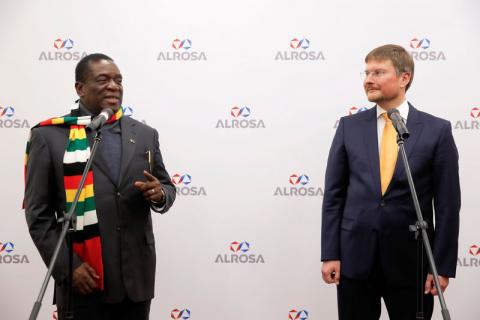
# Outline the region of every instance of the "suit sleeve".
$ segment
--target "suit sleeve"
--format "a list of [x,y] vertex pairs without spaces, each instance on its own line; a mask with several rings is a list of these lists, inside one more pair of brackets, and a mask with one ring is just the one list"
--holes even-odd
[[461,198],[459,178],[458,153],[453,137],[450,122],[443,127],[441,137],[435,151],[433,170],[435,225],[435,234],[433,244],[434,255],[439,274],[448,277],[455,277],[458,252],[459,214],[461,203]]
[[163,158],[160,151],[159,144],[159,139],[157,130],[154,130],[154,146],[155,144],[154,153],[154,160],[153,175],[159,180],[162,185],[165,195],[165,199],[164,203],[160,204],[152,204],[151,207],[155,212],[163,213],[167,212],[174,202],[176,197],[176,190],[167,171],[163,162]]
[[[58,192],[58,186],[56,186],[52,160],[48,146],[44,138],[35,130],[33,130],[31,139],[29,157],[26,172],[25,205],[25,209],[26,219],[30,234],[44,262],[48,266],[53,255],[54,250],[59,238],[62,225],[57,223],[56,211],[60,209],[56,202],[56,196]],[[57,263],[52,274],[55,280],[60,283],[67,278],[68,264],[68,253],[65,241],[61,247]],[[82,262],[78,256],[74,253],[73,267],[74,269],[79,266]]]
[[349,172],[348,159],[344,141],[344,119],[341,118],[330,149],[325,177],[325,187],[322,211],[321,249],[321,261],[334,260],[340,260],[340,225],[343,213],[348,186]]

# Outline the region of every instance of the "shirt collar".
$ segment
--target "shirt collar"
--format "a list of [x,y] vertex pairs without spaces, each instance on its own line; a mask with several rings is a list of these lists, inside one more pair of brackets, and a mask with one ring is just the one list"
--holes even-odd
[[[409,109],[409,105],[407,100],[405,99],[397,108],[404,121],[406,122],[408,117]],[[388,112],[382,108],[377,104],[376,106],[377,116],[377,120],[383,113]]]

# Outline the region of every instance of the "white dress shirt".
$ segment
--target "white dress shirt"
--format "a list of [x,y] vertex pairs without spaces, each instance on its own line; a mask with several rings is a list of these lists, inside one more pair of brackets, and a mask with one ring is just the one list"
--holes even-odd
[[[378,147],[379,153],[380,155],[381,143],[385,124],[385,120],[384,119],[381,115],[387,111],[382,108],[378,105],[376,105],[377,117],[377,125]],[[409,109],[409,105],[407,100],[404,100],[401,105],[397,107],[398,110],[405,123],[406,123],[408,117]]]

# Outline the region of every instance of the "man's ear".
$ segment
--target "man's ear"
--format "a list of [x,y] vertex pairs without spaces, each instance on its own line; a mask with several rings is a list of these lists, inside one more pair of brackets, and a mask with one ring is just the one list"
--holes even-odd
[[75,88],[78,96],[81,97],[84,95],[84,83],[80,82],[76,81],[78,82],[75,82]]
[[401,86],[402,88],[406,88],[409,83],[410,83],[411,79],[411,73],[409,72],[403,72],[401,75]]

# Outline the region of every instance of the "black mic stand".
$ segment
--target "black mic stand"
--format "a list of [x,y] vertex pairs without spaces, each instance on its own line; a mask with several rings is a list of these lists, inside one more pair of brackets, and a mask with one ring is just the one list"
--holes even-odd
[[[419,256],[421,266],[417,272],[421,272],[417,276],[419,295],[417,298],[421,301],[423,301],[422,295],[424,294],[422,280],[418,280],[422,279],[423,269],[423,247],[424,247],[433,276],[434,282],[438,292],[438,296],[440,303],[442,316],[444,320],[451,320],[440,285],[439,278],[426,229],[428,228],[427,222],[424,221],[414,184],[411,172],[406,154],[404,145],[405,141],[402,135],[397,135],[397,141],[403,161],[415,209],[417,217],[415,225],[408,226],[410,231],[415,232],[415,236],[418,241],[420,241],[418,237],[420,233],[423,241],[424,242],[420,242],[419,252],[418,256]],[[418,310],[416,319],[424,319],[423,312],[423,305],[422,310]]]
[[38,296],[34,304],[30,314],[29,320],[36,320],[40,310],[43,298],[46,290],[52,273],[58,259],[59,253],[63,243],[66,239],[69,258],[68,264],[67,283],[67,290],[65,315],[65,319],[73,319],[73,290],[72,286],[73,274],[73,234],[76,228],[76,215],[75,210],[89,170],[90,170],[98,145],[101,141],[101,132],[97,130],[92,147],[90,157],[86,164],[78,187],[73,201],[68,212],[61,218],[57,221],[63,223],[62,229],[53,254],[45,277]]

